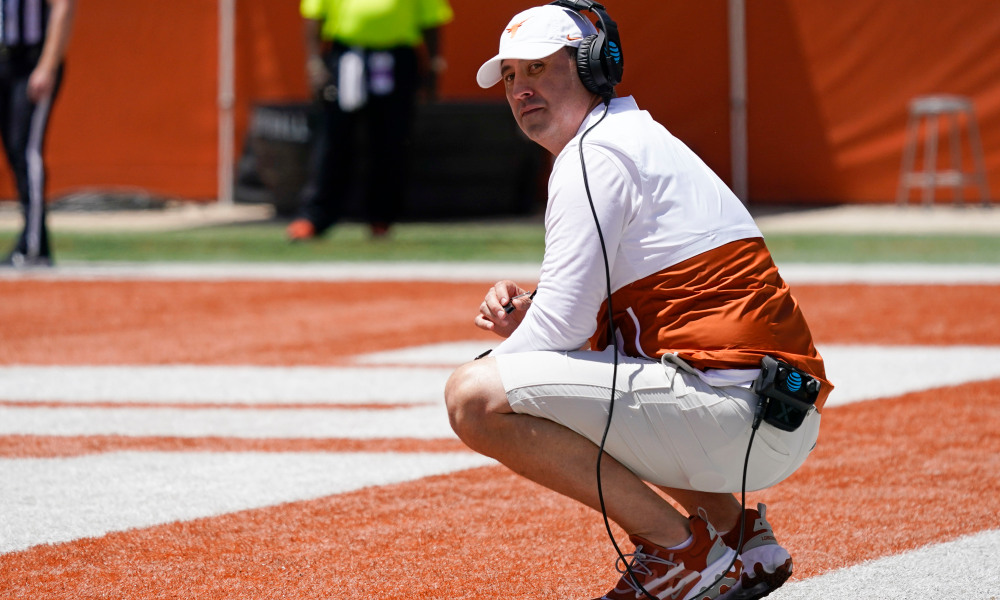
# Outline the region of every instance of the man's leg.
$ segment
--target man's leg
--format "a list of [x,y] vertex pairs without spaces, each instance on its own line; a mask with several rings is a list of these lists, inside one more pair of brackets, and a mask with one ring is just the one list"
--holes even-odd
[[[596,465],[599,449],[591,441],[565,427],[547,419],[514,413],[511,409],[494,360],[489,357],[461,366],[448,381],[445,395],[452,427],[461,439],[472,449],[497,460],[515,472],[554,491],[598,510],[600,506],[596,485]],[[639,536],[664,548],[683,543],[690,535],[688,520],[636,475],[606,454],[602,459],[602,487],[608,516],[632,536]]]
[[27,96],[28,74],[27,70],[23,75],[14,75],[10,84],[10,94],[5,100],[4,144],[10,161],[11,169],[15,177],[25,225],[14,250],[26,264],[41,265],[50,263],[50,250],[46,223],[45,184],[45,163],[43,159],[44,142],[51,105],[59,89],[59,77],[52,93],[37,103],[32,102]]
[[[360,119],[361,111],[348,113],[341,110],[336,99],[317,99],[320,117],[310,154],[308,178],[299,194],[299,209],[296,219],[291,223],[286,232],[291,241],[310,239],[322,235],[342,218],[345,204],[352,187],[356,165],[357,145],[356,133]],[[336,82],[342,49],[336,48],[326,54],[323,59]]]
[[689,515],[696,515],[701,508],[707,515],[707,520],[724,533],[738,526],[742,508],[738,500],[731,493],[713,493],[659,486],[661,490],[680,504]]
[[391,60],[391,79],[386,79],[384,83],[392,82],[388,89],[380,90],[373,84],[369,99],[368,113],[369,169],[366,175],[365,204],[365,216],[376,235],[395,223],[404,211],[411,177],[410,152],[410,142],[416,111],[417,87],[417,55],[413,48],[397,48],[390,52],[374,53],[369,59],[369,66],[373,71],[380,61]]
[[323,113],[310,158],[309,179],[301,191],[299,217],[307,220],[313,225],[314,235],[322,235],[342,217],[344,200],[352,187],[355,164],[355,132],[358,116],[342,112],[334,102],[322,101]]

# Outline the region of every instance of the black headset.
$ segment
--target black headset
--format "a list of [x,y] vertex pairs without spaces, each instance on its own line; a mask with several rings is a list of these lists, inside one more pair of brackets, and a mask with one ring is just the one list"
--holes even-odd
[[577,56],[577,67],[579,76],[587,90],[600,96],[606,101],[614,96],[614,87],[621,82],[622,78],[624,62],[617,24],[609,17],[603,5],[591,0],[555,0],[549,4],[554,5],[581,13],[588,11],[593,12],[597,17],[597,34],[587,36],[580,44]]

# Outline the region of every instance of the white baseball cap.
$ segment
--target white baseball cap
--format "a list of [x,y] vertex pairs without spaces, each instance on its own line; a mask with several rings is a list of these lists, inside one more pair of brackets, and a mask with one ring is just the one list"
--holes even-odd
[[501,34],[499,44],[499,53],[482,65],[477,74],[477,82],[481,88],[490,88],[501,80],[501,62],[506,59],[538,59],[546,57],[567,46],[579,47],[583,38],[598,33],[594,24],[578,12],[553,5],[545,5],[528,9],[514,16]]

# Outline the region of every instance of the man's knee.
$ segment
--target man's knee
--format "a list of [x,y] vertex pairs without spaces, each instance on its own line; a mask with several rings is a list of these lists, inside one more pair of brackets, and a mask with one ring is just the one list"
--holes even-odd
[[445,387],[445,400],[452,428],[463,440],[470,435],[474,435],[481,427],[484,420],[493,412],[509,412],[509,406],[506,402],[506,396],[496,370],[495,362],[490,358],[464,364],[451,375]]

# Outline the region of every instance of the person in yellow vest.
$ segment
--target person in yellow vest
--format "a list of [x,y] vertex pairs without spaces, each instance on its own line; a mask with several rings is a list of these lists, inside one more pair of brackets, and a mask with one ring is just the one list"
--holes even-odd
[[316,135],[309,178],[301,193],[299,214],[286,229],[289,240],[298,241],[319,237],[342,218],[345,200],[350,195],[358,157],[363,150],[368,161],[363,190],[366,217],[374,237],[383,237],[400,214],[408,186],[408,162],[407,141],[411,133],[418,93],[423,85],[432,99],[437,76],[446,65],[439,52],[439,29],[453,19],[453,12],[447,0],[301,0],[300,11],[303,17],[309,83],[323,108],[321,123]]

